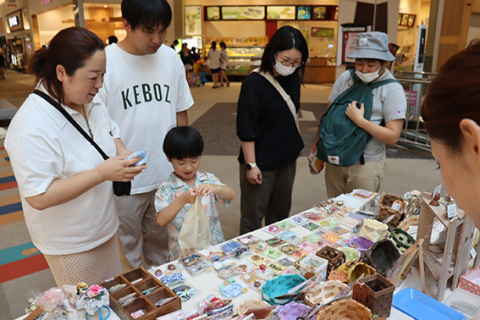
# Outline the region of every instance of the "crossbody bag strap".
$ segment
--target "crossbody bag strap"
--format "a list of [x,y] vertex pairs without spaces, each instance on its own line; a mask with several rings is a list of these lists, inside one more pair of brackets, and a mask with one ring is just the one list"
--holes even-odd
[[273,86],[280,94],[285,101],[292,114],[293,117],[298,131],[301,136],[301,133],[299,125],[298,116],[299,115],[297,115],[295,106],[291,98],[285,91],[281,85],[278,82],[272,75],[268,73],[260,72],[258,68],[253,70],[253,72],[257,72],[270,82]]
[[33,93],[38,95],[44,99],[57,109],[58,111],[62,113],[65,117],[83,136],[92,144],[105,160],[109,158],[103,151],[95,142],[80,126],[62,106],[51,97],[45,93],[39,90],[35,90]]
[[280,94],[285,101],[295,119],[297,118],[297,115],[295,106],[291,98],[285,91],[281,85],[279,83],[272,75],[268,73],[262,72],[258,69],[256,69],[252,72],[257,72],[270,82],[274,87]]

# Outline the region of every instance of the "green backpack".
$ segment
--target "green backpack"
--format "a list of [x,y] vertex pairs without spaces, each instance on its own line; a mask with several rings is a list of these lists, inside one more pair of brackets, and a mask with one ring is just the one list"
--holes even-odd
[[364,84],[358,77],[352,69],[351,74],[354,84],[338,96],[324,115],[321,120],[319,126],[319,136],[317,158],[337,166],[351,166],[361,160],[363,164],[363,153],[366,146],[371,137],[369,133],[357,126],[345,113],[348,106],[352,101],[357,101],[360,105],[364,102],[364,118],[370,120],[372,112],[373,102],[372,89],[384,85],[398,81],[394,79],[389,79],[368,84]]

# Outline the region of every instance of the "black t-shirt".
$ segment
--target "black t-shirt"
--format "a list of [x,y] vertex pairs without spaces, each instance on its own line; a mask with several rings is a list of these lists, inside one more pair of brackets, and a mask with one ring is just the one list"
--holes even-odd
[[[255,156],[256,162],[260,169],[264,171],[279,169],[288,165],[295,161],[304,146],[302,139],[299,133],[293,116],[287,104],[280,94],[266,78],[254,71],[243,81],[237,107],[237,135],[241,141],[255,141]],[[286,77],[280,76],[276,78],[279,83],[290,96],[298,112],[300,105],[300,94],[301,80],[296,72],[292,75]],[[240,148],[239,163],[245,163],[242,149]]]

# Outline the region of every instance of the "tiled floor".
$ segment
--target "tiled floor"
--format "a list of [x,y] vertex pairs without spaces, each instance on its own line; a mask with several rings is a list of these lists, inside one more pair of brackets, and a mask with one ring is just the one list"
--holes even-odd
[[[431,191],[437,185],[441,183],[440,175],[433,160],[409,159],[387,159],[387,170],[382,189],[386,192],[402,195],[407,191],[414,189]],[[29,306],[28,299],[31,295],[32,290],[43,291],[55,285],[50,271],[46,269],[0,284],[0,320],[16,318],[23,314],[25,308]],[[207,155],[202,157],[201,171],[213,172],[225,183],[232,186],[236,190],[237,196],[229,207],[218,207],[224,232],[227,239],[238,235],[239,209],[239,200],[240,192],[236,156]],[[323,174],[314,177],[308,173],[306,157],[300,157],[298,161],[296,181],[294,187],[292,213],[297,213],[311,207],[326,198]],[[233,82],[229,88],[211,89],[211,83],[207,83],[204,87],[192,87],[195,104],[189,111],[189,117],[190,123],[194,123],[199,117],[207,112],[217,102],[236,103],[241,84]],[[5,264],[1,261],[9,261],[5,250],[14,247],[17,253],[29,248],[30,239],[21,214],[17,213],[16,221],[12,221],[1,225],[1,219],[11,214],[2,214],[0,209],[0,273]],[[32,90],[33,77],[11,71],[7,71],[7,80],[0,80],[0,109],[4,98],[19,108],[28,93]],[[326,103],[332,85],[306,85],[302,90],[302,102],[319,103]],[[16,188],[2,190],[0,185],[0,207],[7,203],[18,201],[18,192]],[[0,184],[2,178],[12,176],[4,151],[0,149]],[[21,260],[31,256],[17,256]],[[31,254],[31,250],[27,250],[27,254]],[[222,135],[217,138],[222,140]]]

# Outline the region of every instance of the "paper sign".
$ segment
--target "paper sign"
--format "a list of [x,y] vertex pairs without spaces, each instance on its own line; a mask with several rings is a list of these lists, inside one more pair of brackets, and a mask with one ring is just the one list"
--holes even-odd
[[453,218],[457,216],[457,207],[456,203],[451,204],[447,205],[447,215],[449,219]]

